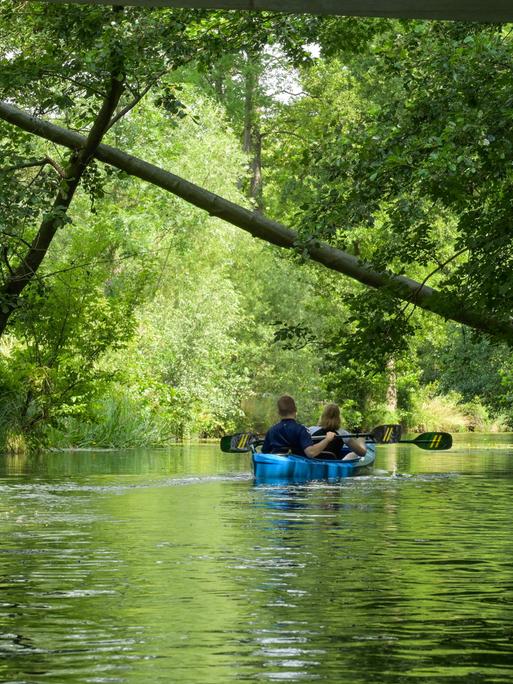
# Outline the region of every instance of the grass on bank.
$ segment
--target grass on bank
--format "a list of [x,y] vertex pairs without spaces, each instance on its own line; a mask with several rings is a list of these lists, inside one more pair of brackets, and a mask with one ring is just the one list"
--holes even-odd
[[[48,447],[57,448],[124,448],[154,446],[164,446],[176,442],[177,438],[172,434],[168,423],[146,408],[142,410],[126,398],[117,396],[107,398],[97,406],[93,415],[88,421],[75,417],[68,417],[62,420],[58,428],[47,428]],[[407,432],[445,431],[454,433],[471,431],[476,432],[499,432],[508,430],[509,426],[505,416],[491,416],[488,409],[477,399],[465,404],[457,393],[432,396],[427,391],[424,396],[419,394],[409,413],[401,415],[401,422]],[[260,425],[262,417],[259,413],[254,418]],[[247,418],[249,424],[253,423],[250,414]],[[386,416],[386,420],[394,418]]]

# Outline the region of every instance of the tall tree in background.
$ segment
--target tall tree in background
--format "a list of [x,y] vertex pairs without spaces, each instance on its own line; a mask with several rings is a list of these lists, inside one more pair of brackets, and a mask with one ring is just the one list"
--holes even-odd
[[250,166],[249,195],[254,202],[257,211],[262,212],[264,207],[263,200],[262,155],[262,135],[258,100],[260,81],[262,69],[259,57],[256,53],[246,52],[244,58],[243,76],[244,80],[244,116],[243,139],[243,150],[248,154]]
[[278,15],[260,24],[253,14],[246,17],[246,28],[253,36],[245,48],[237,54],[223,56],[207,68],[206,75],[219,101],[224,104],[236,130],[240,131],[243,148],[249,160],[248,196],[252,199],[257,212],[262,213],[264,209],[263,166],[263,150],[267,136],[272,137],[273,120],[280,97],[287,86],[280,82],[284,73],[295,76],[296,67],[312,62],[308,43],[316,38],[323,20],[309,16]]

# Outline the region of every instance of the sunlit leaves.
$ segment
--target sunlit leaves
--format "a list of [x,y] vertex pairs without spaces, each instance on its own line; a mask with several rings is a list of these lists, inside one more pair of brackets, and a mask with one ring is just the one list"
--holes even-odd
[[476,309],[508,318],[512,300],[509,278],[512,243],[508,216],[512,186],[510,162],[513,158],[513,100],[511,96],[513,47],[509,36],[503,36],[500,27],[489,26],[410,22],[402,27],[377,32],[362,55],[347,60],[352,79],[333,75],[345,92],[359,96],[352,102],[356,113],[349,118],[342,104],[334,109],[321,142],[312,143],[308,152],[308,173],[315,175],[300,215],[303,229],[348,249],[353,246],[358,255],[380,268],[427,278],[445,291],[449,315],[452,293],[463,293]]

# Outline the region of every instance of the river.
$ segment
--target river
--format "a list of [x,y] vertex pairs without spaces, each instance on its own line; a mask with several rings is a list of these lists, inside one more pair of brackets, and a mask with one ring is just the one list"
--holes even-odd
[[380,446],[374,472],[340,482],[278,487],[253,485],[248,456],[222,454],[214,445],[180,446],[161,451],[47,453],[29,458],[0,457],[0,678],[1,682],[117,683],[176,682],[219,684],[238,681],[351,683],[386,682],[513,682],[513,435],[457,436],[452,451],[431,453],[410,445]]

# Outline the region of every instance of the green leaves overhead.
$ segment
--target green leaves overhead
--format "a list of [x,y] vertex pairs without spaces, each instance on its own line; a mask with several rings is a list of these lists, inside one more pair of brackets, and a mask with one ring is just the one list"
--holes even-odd
[[323,139],[309,148],[308,159],[315,187],[302,215],[302,226],[346,247],[357,241],[359,253],[378,267],[411,273],[422,266],[426,276],[447,294],[450,308],[450,293],[462,293],[472,307],[508,318],[512,302],[511,260],[513,255],[511,210],[513,143],[513,98],[511,94],[513,51],[512,39],[497,26],[409,23],[404,28],[377,34],[369,51],[340,69],[339,83],[342,89],[357,93],[356,112],[350,119],[340,110],[334,113]]
[[155,9],[131,7],[117,8],[106,6],[59,5],[5,0],[0,7],[0,98],[9,98],[24,108],[31,108],[39,115],[49,112],[66,112],[70,125],[81,126],[83,118],[87,121],[94,109],[92,102],[103,94],[112,65],[112,45],[121,46],[127,89],[125,103],[139,96],[150,86],[158,88],[163,75],[193,61],[201,65],[209,65],[221,56],[246,50],[260,51],[264,45],[279,42],[295,61],[304,61],[307,56],[302,46],[309,35],[309,24],[315,20],[284,15],[220,12],[208,12],[204,10]]

